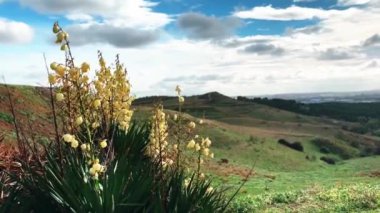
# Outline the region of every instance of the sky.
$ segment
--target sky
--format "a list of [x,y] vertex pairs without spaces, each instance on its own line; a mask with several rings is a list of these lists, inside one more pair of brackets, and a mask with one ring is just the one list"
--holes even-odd
[[212,91],[217,91],[230,96],[290,93],[333,92],[376,90],[380,89],[380,0],[163,0],[159,1],[141,0],[0,0],[0,76],[5,78],[6,83],[43,86],[48,84],[43,54],[45,54],[48,62],[64,63],[64,54],[54,42],[55,38],[52,29],[53,22],[58,21],[63,29],[69,33],[74,57],[77,64],[85,61],[90,63],[93,76],[97,67],[97,50],[101,50],[109,65],[113,62],[116,54],[120,54],[120,59],[127,67],[133,93],[137,96],[156,95],[175,95],[174,89],[176,85],[181,85],[185,95],[201,94]]

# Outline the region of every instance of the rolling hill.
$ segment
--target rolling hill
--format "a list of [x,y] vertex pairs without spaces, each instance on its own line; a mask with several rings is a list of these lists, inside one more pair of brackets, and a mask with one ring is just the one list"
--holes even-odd
[[[254,167],[254,173],[240,194],[239,199],[251,194],[274,196],[288,191],[308,190],[316,186],[327,187],[319,190],[328,190],[338,184],[349,185],[356,183],[364,183],[377,186],[380,174],[380,157],[376,155],[380,145],[380,138],[347,131],[344,127],[357,125],[356,123],[326,118],[307,116],[255,103],[240,101],[215,92],[187,97],[182,109],[186,119],[197,121],[202,118],[204,122],[197,131],[201,135],[209,136],[213,143],[212,149],[215,153],[215,159],[207,163],[205,172],[214,177],[220,184],[228,186],[237,186],[249,173],[250,169]],[[28,132],[35,135],[45,135],[40,140],[48,140],[52,130],[51,115],[49,104],[49,94],[47,88],[40,88],[24,86],[10,86],[12,98],[15,104],[17,118],[22,121],[23,128]],[[153,105],[157,103],[162,103],[168,114],[173,115],[178,113],[177,97],[161,96],[140,98],[134,101],[133,105],[135,109],[134,120],[147,120]],[[5,86],[0,84],[0,136],[5,134],[5,142],[11,143],[16,139],[13,131],[12,116]],[[297,143],[303,147],[301,151],[279,143],[280,139],[292,144]],[[333,159],[335,165],[327,164],[321,157]],[[278,208],[279,207],[265,204],[264,209]],[[223,163],[221,159],[229,161]]]

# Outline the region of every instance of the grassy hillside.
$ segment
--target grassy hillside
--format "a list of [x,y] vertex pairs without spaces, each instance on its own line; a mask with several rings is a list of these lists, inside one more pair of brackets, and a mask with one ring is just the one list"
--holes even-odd
[[[380,161],[380,156],[372,156],[380,143],[379,138],[346,131],[341,126],[356,125],[353,123],[303,115],[253,103],[238,101],[218,93],[214,92],[203,95],[187,97],[183,110],[186,114],[186,119],[197,120],[202,117],[205,122],[199,130],[198,134],[209,136],[213,142],[214,159],[206,164],[207,171],[221,184],[228,187],[237,187],[253,167],[254,172],[234,203],[236,209],[255,207],[261,211],[280,212],[284,208],[289,208],[291,212],[296,209],[303,209],[307,212],[317,206],[324,206],[327,211],[335,211],[334,199],[330,199],[330,193],[346,193],[341,189],[354,183],[368,184],[369,189],[360,186],[358,190],[372,191],[374,187],[379,187]],[[21,86],[12,86],[11,91],[17,110],[17,117],[21,119],[26,130],[30,125],[36,134],[51,131],[51,118],[48,100],[49,95],[47,89]],[[142,120],[148,119],[152,105],[157,102],[162,102],[169,114],[175,114],[178,109],[176,97],[150,97],[138,99],[134,102],[135,113],[133,119]],[[6,136],[6,141],[11,142],[15,137],[12,131],[12,119],[5,87],[0,84],[0,129]],[[304,151],[298,151],[278,143],[278,139],[283,139],[291,143],[298,142],[302,147]],[[335,165],[330,165],[319,158],[325,157],[336,160]],[[221,163],[221,159],[225,159],[229,163]],[[373,197],[380,196],[378,192]],[[29,123],[28,118],[33,122]],[[249,210],[244,212],[253,212]]]
[[[17,86],[13,85],[8,87],[10,92],[13,105],[15,110],[16,116],[21,128],[27,133],[36,135],[36,136],[48,133],[49,136],[52,132],[52,128],[51,112],[49,102],[49,94],[47,89],[43,88],[27,86]],[[13,118],[8,95],[8,90],[5,85],[0,84],[0,135],[4,135],[6,143],[15,141],[16,137],[13,131],[14,127],[13,122]]]
[[[331,146],[334,151],[336,146],[341,147],[340,151],[344,150],[351,153],[346,158],[375,154],[380,146],[379,138],[351,132],[344,130],[348,127],[357,125],[355,123],[302,115],[250,102],[236,100],[215,92],[202,95],[187,97],[186,103],[183,107],[183,111],[195,117],[207,119],[214,122],[216,126],[242,134],[254,137],[271,139],[276,141],[281,138],[292,141],[299,141],[307,145],[310,140],[317,137],[328,139],[331,143],[327,146]],[[136,100],[134,104],[137,106],[148,106],[156,102],[162,102],[166,109],[178,110],[176,98],[172,97],[150,97]]]

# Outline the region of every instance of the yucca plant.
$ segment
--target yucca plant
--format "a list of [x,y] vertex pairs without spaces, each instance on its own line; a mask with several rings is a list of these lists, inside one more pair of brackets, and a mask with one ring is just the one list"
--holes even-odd
[[114,159],[109,165],[100,181],[88,179],[87,163],[83,157],[74,153],[76,151],[69,148],[64,149],[64,172],[62,176],[57,156],[57,150],[48,151],[47,161],[43,168],[44,172],[35,171],[28,165],[23,165],[26,174],[22,178],[14,177],[18,184],[13,189],[11,195],[1,207],[2,212],[53,212],[207,212],[224,211],[226,202],[222,192],[210,191],[210,181],[196,179],[195,172],[189,180],[183,170],[168,171],[163,179],[156,179],[154,172],[160,170],[160,165],[144,155],[144,151],[149,141],[149,129],[147,125],[132,124],[127,134],[122,130],[118,130],[115,135],[114,146],[119,148]]

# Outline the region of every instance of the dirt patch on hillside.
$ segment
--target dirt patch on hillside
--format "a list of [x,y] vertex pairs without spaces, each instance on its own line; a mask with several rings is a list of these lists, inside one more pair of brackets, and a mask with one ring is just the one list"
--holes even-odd
[[361,173],[360,176],[366,176],[376,178],[380,178],[380,170],[376,170],[374,171],[367,172],[365,173]]
[[211,162],[207,164],[206,163],[205,168],[206,170],[216,174],[216,175],[226,177],[231,175],[240,176],[243,178],[245,178],[250,175],[251,176],[252,176],[256,175],[255,171],[252,171],[251,173],[251,169],[235,165],[229,164],[222,164],[214,162]]

